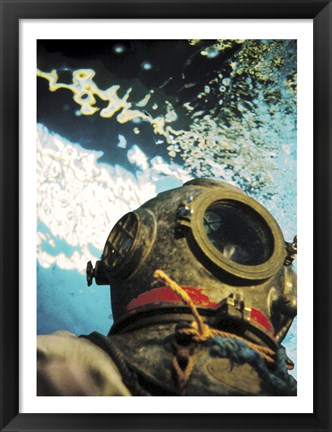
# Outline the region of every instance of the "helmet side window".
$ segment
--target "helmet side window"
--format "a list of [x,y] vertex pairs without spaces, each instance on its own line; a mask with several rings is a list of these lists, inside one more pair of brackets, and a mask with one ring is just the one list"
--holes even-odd
[[133,246],[136,237],[138,232],[138,219],[137,215],[133,212],[127,214],[122,218],[119,221],[114,227],[110,234],[105,246],[104,253],[104,258],[109,267],[113,268],[117,267],[122,264],[130,252]]

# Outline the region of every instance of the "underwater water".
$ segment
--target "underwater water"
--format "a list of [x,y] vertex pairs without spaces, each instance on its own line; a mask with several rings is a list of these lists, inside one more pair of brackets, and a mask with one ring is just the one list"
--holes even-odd
[[[105,286],[87,285],[85,275],[86,262],[99,260],[109,232],[121,216],[164,190],[176,187],[195,177],[210,177],[222,180],[239,187],[266,207],[279,223],[287,241],[291,241],[296,233],[296,200],[297,104],[296,93],[297,49],[295,40],[151,40],[147,41],[81,40],[38,40],[38,92],[37,165],[38,170],[37,201],[38,232],[37,237],[37,333],[43,335],[63,328],[80,335],[96,331],[106,334],[112,323],[109,288]],[[296,364],[296,321],[284,341],[289,356]]]

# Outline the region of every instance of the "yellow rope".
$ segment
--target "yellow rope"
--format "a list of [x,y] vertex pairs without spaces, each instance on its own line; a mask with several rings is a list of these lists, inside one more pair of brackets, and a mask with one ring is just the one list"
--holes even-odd
[[164,283],[184,301],[188,305],[191,310],[194,317],[197,323],[198,329],[199,334],[204,334],[205,329],[205,325],[194,304],[192,300],[188,294],[174,281],[169,277],[161,270],[156,270],[154,273],[154,277]]
[[187,384],[191,375],[194,366],[194,362],[192,358],[193,357],[188,357],[186,366],[183,370],[181,367],[176,356],[174,356],[172,362],[174,368],[177,374],[178,383],[179,387],[179,391],[180,395],[185,395],[187,386]]
[[159,269],[154,272],[154,278],[162,282],[180,297],[182,301],[188,305],[195,319],[189,328],[181,329],[179,332],[183,334],[191,335],[193,340],[197,342],[203,342],[206,340],[215,336],[219,336],[225,338],[233,338],[241,340],[248,346],[260,354],[267,362],[272,363],[274,362],[274,351],[269,348],[250,342],[241,337],[231,333],[225,332],[215,329],[209,327],[209,325],[205,324],[197,309],[189,295],[174,281],[161,270]]

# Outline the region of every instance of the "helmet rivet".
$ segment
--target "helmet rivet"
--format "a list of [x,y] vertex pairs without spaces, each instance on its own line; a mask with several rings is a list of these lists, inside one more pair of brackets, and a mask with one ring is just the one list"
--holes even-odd
[[188,206],[189,205],[183,205],[185,206],[181,206],[180,211],[181,216],[189,216],[193,215],[194,212],[193,209]]
[[88,261],[86,269],[86,273],[87,285],[90,286],[92,285],[93,279],[95,275],[94,273],[94,269],[91,261]]

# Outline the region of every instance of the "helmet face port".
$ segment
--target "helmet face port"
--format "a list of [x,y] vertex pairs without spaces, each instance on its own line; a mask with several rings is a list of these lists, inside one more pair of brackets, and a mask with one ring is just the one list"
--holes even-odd
[[267,261],[272,255],[274,247],[274,243],[271,231],[269,227],[261,216],[248,206],[229,200],[221,200],[208,207],[204,214],[203,223],[204,230],[209,240],[218,251],[222,253],[225,258],[240,264],[254,266],[261,264]]
[[198,196],[191,204],[192,215],[187,218],[186,225],[189,229],[188,242],[194,253],[203,265],[213,270],[224,272],[230,276],[244,280],[262,280],[271,277],[282,267],[285,257],[285,242],[281,231],[277,223],[267,209],[249,196],[235,190],[225,188],[218,191],[214,188]]

